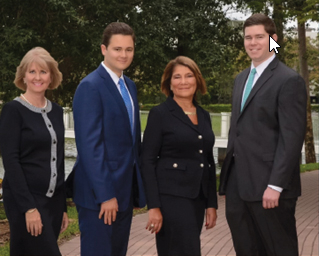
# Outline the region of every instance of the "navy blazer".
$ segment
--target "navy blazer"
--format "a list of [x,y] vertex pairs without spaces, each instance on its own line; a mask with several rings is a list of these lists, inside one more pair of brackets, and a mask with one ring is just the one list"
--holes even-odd
[[143,137],[142,173],[146,194],[148,208],[154,208],[161,207],[160,195],[165,194],[190,198],[196,198],[199,194],[201,188],[207,200],[206,207],[213,207],[217,209],[216,176],[215,165],[212,151],[215,140],[214,134],[212,130],[210,117],[208,112],[196,105],[196,109],[198,118],[198,124],[196,127],[170,95],[165,102],[151,109],[148,119],[147,125]]
[[300,157],[306,129],[306,111],[307,97],[305,83],[301,76],[275,58],[264,71],[255,84],[246,102],[242,111],[240,111],[243,91],[251,68],[245,70],[236,77],[233,93],[231,125],[229,135],[226,158],[223,165],[220,178],[220,194],[225,195],[228,177],[231,167],[231,162],[235,160],[239,193],[242,199],[248,201],[261,201],[264,192],[268,184],[278,186],[282,188],[281,198],[296,198],[301,194],[300,175]]
[[125,82],[129,90],[134,103],[135,117],[133,136],[131,131],[129,118],[126,107],[121,95],[112,79],[103,66],[101,64],[97,69],[84,78],[79,85],[76,91],[73,102],[74,126],[76,142],[78,153],[77,160],[74,167],[74,201],[77,205],[94,210],[99,210],[101,203],[110,199],[116,197],[119,205],[119,211],[125,211],[128,207],[132,192],[134,190],[133,194],[136,207],[145,207],[145,198],[140,171],[140,159],[141,135],[138,103],[136,86],[128,77],[124,76]]

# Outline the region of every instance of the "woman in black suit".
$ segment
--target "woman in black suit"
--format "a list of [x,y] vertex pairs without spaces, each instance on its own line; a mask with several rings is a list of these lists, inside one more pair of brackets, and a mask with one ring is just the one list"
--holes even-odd
[[57,242],[59,233],[64,231],[68,225],[68,219],[66,211],[66,200],[64,184],[64,137],[63,108],[45,98],[46,89],[53,89],[58,87],[62,80],[62,75],[58,68],[58,64],[46,50],[39,46],[30,50],[23,58],[17,69],[14,84],[25,93],[3,106],[0,119],[0,146],[5,171],[3,182],[3,199],[5,210],[10,226],[10,255],[47,255],[61,255]]
[[152,232],[156,232],[156,240],[158,255],[201,255],[200,237],[206,209],[206,229],[213,228],[216,224],[217,195],[216,190],[216,176],[214,160],[212,151],[215,139],[212,129],[209,113],[200,107],[194,98],[199,90],[203,95],[207,91],[205,82],[198,67],[194,61],[184,56],[180,56],[169,62],[164,71],[161,83],[161,90],[167,96],[167,100],[150,111],[146,128],[143,138],[142,172],[147,198],[147,203],[149,211],[149,218],[146,228]]

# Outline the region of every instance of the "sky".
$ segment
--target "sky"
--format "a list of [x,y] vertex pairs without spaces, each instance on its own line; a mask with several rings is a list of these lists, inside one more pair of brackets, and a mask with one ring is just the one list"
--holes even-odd
[[[224,11],[225,10],[227,9],[226,14],[227,17],[231,19],[238,20],[245,20],[249,17],[251,16],[251,12],[248,11],[244,13],[245,12],[239,12],[235,10],[228,6],[229,7],[225,7]],[[315,28],[317,32],[318,30],[319,32],[319,23],[317,22],[313,22],[309,21],[308,23],[310,28]],[[297,28],[297,22],[296,20],[294,21],[289,21],[287,24],[287,28],[289,28],[293,27]]]

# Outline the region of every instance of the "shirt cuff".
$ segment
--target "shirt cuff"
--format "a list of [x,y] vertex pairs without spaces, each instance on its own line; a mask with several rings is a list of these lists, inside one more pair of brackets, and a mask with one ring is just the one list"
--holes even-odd
[[268,187],[270,187],[272,189],[277,191],[281,193],[283,190],[283,188],[276,186],[272,185],[268,185]]

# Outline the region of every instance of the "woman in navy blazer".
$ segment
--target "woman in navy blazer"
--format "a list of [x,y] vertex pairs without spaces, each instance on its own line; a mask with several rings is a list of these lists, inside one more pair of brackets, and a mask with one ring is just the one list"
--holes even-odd
[[211,125],[209,113],[196,104],[195,95],[199,90],[203,95],[207,91],[205,82],[198,67],[194,61],[184,56],[180,56],[169,62],[164,71],[161,84],[161,90],[167,96],[167,100],[150,111],[147,125],[143,138],[142,173],[146,194],[149,213],[149,218],[146,228],[152,232],[156,232],[156,240],[158,255],[200,255],[200,234],[202,229],[206,208],[206,229],[216,226],[216,213],[217,205],[215,164],[212,151],[215,140]]

